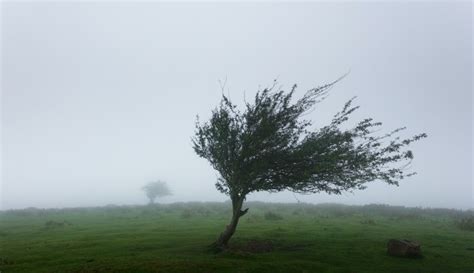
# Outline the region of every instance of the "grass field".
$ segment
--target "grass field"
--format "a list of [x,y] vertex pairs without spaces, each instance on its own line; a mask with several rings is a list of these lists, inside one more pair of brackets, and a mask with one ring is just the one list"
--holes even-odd
[[[224,228],[230,217],[230,203],[177,203],[168,205],[142,206],[111,206],[99,208],[57,209],[42,210],[32,209],[0,212],[0,269],[2,273],[15,272],[213,272],[342,272],[346,273],[393,272],[432,272],[449,273],[474,271],[474,232],[468,219],[473,219],[473,212],[442,209],[428,209],[392,207],[380,205],[358,206],[290,204],[249,203],[250,212],[242,218],[232,242],[232,249],[222,253],[211,253],[207,247]],[[386,254],[386,242],[391,238],[418,240],[422,246],[423,258],[415,259],[391,257]],[[270,245],[273,250],[259,252],[248,247],[254,244]]]

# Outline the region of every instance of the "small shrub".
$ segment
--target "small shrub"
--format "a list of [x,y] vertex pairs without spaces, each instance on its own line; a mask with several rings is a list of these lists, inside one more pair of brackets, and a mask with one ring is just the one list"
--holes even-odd
[[210,216],[211,212],[209,209],[201,206],[197,207],[192,208],[193,214],[204,216],[206,216],[206,217]]
[[300,209],[296,209],[291,213],[294,215],[298,215],[302,214],[302,210]]
[[283,218],[282,216],[273,212],[269,211],[267,212],[265,212],[264,216],[265,220],[269,220],[273,221],[274,220],[282,220]]
[[365,219],[360,222],[361,224],[370,225],[376,225],[375,221],[371,219]]
[[472,216],[464,218],[457,222],[457,225],[459,229],[470,231],[474,231],[474,216]]
[[249,215],[245,217],[246,221],[250,223],[254,223],[262,221],[262,217],[261,215],[249,213]]
[[191,218],[193,216],[193,212],[189,209],[185,209],[181,214],[181,217],[185,219]]
[[403,214],[396,217],[395,219],[398,221],[411,221],[420,219],[424,218],[419,214],[413,213],[406,213],[408,214]]
[[11,259],[4,257],[0,257],[0,265],[10,265],[14,264],[14,260],[13,262]]
[[67,221],[59,222],[52,220],[50,220],[45,223],[45,227],[49,229],[52,228],[56,228],[68,226],[73,225]]

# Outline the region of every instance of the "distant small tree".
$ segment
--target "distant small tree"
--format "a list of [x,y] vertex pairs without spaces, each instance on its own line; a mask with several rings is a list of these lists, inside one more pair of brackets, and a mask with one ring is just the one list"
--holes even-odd
[[220,175],[215,187],[221,192],[229,195],[232,202],[233,211],[230,223],[213,244],[218,248],[225,248],[236,229],[240,217],[246,214],[249,208],[242,210],[244,200],[249,193],[262,191],[275,192],[286,190],[302,193],[311,193],[324,192],[335,194],[356,189],[366,189],[365,182],[380,180],[389,184],[398,185],[398,181],[415,173],[406,171],[413,157],[413,153],[405,148],[413,142],[425,137],[424,133],[405,139],[395,135],[405,128],[400,128],[385,134],[377,135],[375,128],[381,126],[381,122],[374,122],[371,118],[363,119],[352,127],[342,126],[357,108],[352,106],[353,99],[349,100],[340,112],[335,115],[329,125],[316,129],[310,129],[311,121],[302,119],[316,104],[326,97],[327,92],[336,82],[308,90],[299,100],[293,101],[296,85],[288,92],[276,90],[276,83],[271,87],[257,92],[252,103],[246,102],[243,113],[224,94],[219,106],[212,113],[210,120],[202,124],[197,119],[195,135],[192,140],[194,150],[199,156],[208,160],[212,166]]
[[172,195],[172,194],[166,183],[166,182],[161,181],[157,181],[155,182],[151,182],[142,187],[142,189],[145,193],[146,195],[149,199],[150,204],[153,204],[156,198],[158,197],[162,197]]

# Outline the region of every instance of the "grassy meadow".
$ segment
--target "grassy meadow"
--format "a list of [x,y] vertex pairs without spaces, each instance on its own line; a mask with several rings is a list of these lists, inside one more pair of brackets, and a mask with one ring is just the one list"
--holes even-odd
[[[94,208],[12,210],[0,212],[0,273],[19,272],[62,272],[66,273],[93,272],[207,272],[273,272],[331,272],[352,273],[411,272],[470,273],[474,271],[474,213],[470,211],[394,207],[381,205],[349,206],[330,204],[320,205],[298,204],[277,204],[249,202],[249,213],[242,218],[229,250],[221,253],[213,253],[207,248],[224,228],[230,218],[231,208],[229,203],[181,203],[147,206],[110,206]],[[391,238],[416,240],[421,243],[423,257],[416,259],[393,257],[386,255],[386,243]]]

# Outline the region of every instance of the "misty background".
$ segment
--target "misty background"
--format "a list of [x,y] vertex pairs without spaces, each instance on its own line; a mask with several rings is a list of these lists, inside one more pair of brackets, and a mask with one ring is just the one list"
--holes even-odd
[[378,182],[368,183],[368,189],[338,196],[325,194],[295,195],[289,192],[251,194],[248,199],[272,202],[296,202],[295,197],[304,202],[335,202],[349,204],[384,203],[394,205],[463,208],[473,208],[472,137],[473,118],[472,77],[472,2],[407,3],[262,3],[190,4],[102,2],[44,3],[1,2],[1,83],[2,131],[1,208],[94,206],[110,204],[144,204],[148,201],[140,188],[147,182],[159,179],[166,181],[174,194],[162,202],[191,201],[223,201],[228,199],[214,188],[218,173],[194,153],[190,142],[197,113],[204,122],[220,100],[224,83],[224,92],[240,105],[251,99],[257,90],[271,85],[276,78],[287,91],[295,82],[299,87],[295,97],[301,96],[307,89],[330,82],[350,70],[350,75],[332,89],[328,98],[306,117],[314,122],[314,128],[326,124],[348,99],[358,95],[356,102],[362,108],[351,118],[353,123],[368,116],[383,122],[383,132],[407,125],[406,135],[427,132],[428,138],[411,146],[415,156],[411,169],[419,174],[402,181],[398,188]]

